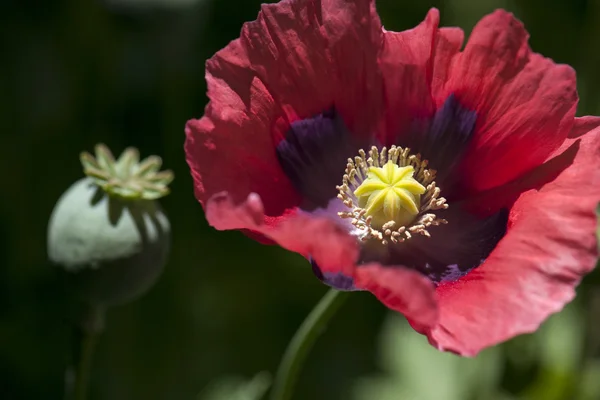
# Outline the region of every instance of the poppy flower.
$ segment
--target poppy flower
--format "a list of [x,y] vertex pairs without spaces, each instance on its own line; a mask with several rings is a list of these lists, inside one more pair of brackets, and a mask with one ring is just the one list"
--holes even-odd
[[439,12],[432,8],[419,26],[399,33],[383,29],[372,0],[286,0],[263,6],[256,21],[244,24],[239,36],[205,63],[209,102],[202,118],[190,120],[186,126],[186,155],[194,180],[196,197],[203,204],[208,222],[218,230],[237,229],[264,243],[274,243],[307,256],[318,279],[339,290],[366,290],[374,294],[384,305],[405,315],[414,329],[426,336],[435,348],[467,356],[522,333],[534,331],[551,314],[558,311],[574,297],[577,284],[594,266],[597,255],[594,211],[600,197],[600,117],[574,117],[578,100],[574,70],[531,51],[524,25],[503,9],[481,18],[464,46],[462,29],[439,27]]

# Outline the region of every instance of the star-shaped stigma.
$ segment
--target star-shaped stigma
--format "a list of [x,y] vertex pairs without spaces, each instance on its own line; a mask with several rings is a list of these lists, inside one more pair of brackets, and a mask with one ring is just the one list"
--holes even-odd
[[409,224],[419,212],[421,196],[427,189],[413,177],[415,171],[412,165],[400,167],[390,159],[384,166],[380,167],[373,166],[369,168],[367,177],[363,182],[354,192],[360,206],[366,210],[366,214],[372,216],[375,221],[394,221],[399,226]]

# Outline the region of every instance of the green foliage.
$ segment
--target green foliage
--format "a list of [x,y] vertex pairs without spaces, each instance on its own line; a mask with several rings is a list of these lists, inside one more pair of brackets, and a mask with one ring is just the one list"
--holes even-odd
[[582,353],[584,344],[581,332],[585,330],[584,322],[578,307],[574,304],[570,304],[561,312],[551,317],[534,336],[539,344],[537,358],[539,369],[537,377],[525,391],[524,398],[530,400],[566,400],[573,399],[580,370]]
[[[585,360],[584,343],[581,333],[585,328],[579,301],[566,307],[563,311],[551,317],[536,333],[516,338],[505,344],[487,349],[472,359],[458,357],[452,354],[438,352],[429,345],[424,337],[415,333],[401,316],[390,314],[382,330],[379,345],[379,364],[383,373],[361,379],[354,389],[354,400],[570,400],[595,400],[600,398],[600,365],[597,360]],[[512,376],[527,375],[532,366],[536,372],[525,384],[522,390],[509,390],[503,387],[507,378],[507,366],[513,369]]]
[[264,372],[258,374],[249,381],[239,377],[224,377],[215,382],[207,388],[198,396],[197,400],[259,400],[263,398],[270,386],[271,382],[271,378],[268,373]]
[[462,358],[450,353],[441,353],[428,344],[426,338],[414,332],[401,316],[390,313],[381,333],[379,355],[380,365],[385,373],[362,380],[356,387],[355,400],[433,400],[500,399],[497,387],[500,382],[502,371],[502,355],[500,349],[496,348],[487,349],[474,359]]

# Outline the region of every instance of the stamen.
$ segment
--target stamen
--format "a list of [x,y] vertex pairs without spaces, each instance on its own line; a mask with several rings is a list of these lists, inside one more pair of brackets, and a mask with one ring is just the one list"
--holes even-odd
[[[385,146],[379,151],[374,145],[367,153],[362,149],[358,151],[359,155],[353,159],[349,158],[343,178],[342,185],[335,187],[339,192],[337,196],[349,210],[337,213],[342,218],[351,218],[351,223],[361,232],[360,239],[364,241],[372,239],[379,240],[383,244],[404,242],[417,233],[430,238],[429,227],[448,223],[445,219],[438,218],[432,211],[449,208],[445,198],[440,196],[440,189],[436,186],[435,179],[436,171],[428,168],[428,160],[421,160],[420,154],[412,155],[409,148],[391,146],[388,150]],[[393,175],[398,182],[406,176],[403,186],[407,188],[408,198],[403,193],[401,197],[409,203],[397,203],[398,199],[391,199],[396,201],[395,207],[404,206],[409,212],[410,223],[397,223],[406,220],[406,214],[386,222],[374,223],[374,216],[376,207],[381,205],[373,203],[388,201],[382,196],[372,200],[373,193],[379,193],[364,187],[359,189],[363,183],[379,173],[371,168],[384,168],[390,161],[394,166]],[[369,196],[369,203],[361,207],[359,197],[363,199]],[[416,208],[416,215],[411,205],[414,201]],[[386,211],[393,207],[387,203]],[[412,167],[413,172],[403,167]],[[397,211],[389,211],[397,215]],[[376,184],[372,188],[377,189]]]

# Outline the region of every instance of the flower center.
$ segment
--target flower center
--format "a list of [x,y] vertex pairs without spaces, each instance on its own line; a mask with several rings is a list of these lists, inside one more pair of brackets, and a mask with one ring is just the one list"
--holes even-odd
[[379,151],[375,146],[367,153],[361,149],[358,156],[348,161],[342,185],[336,187],[339,192],[338,196],[350,211],[339,212],[338,215],[343,218],[352,218],[352,224],[361,231],[361,240],[376,238],[386,245],[390,239],[393,243],[402,242],[417,233],[429,237],[428,227],[447,223],[447,220],[437,218],[431,211],[449,208],[445,198],[439,197],[440,191],[434,181],[436,170],[427,169],[428,161],[421,159],[419,154],[411,156],[410,149],[393,146],[388,150],[385,146]]
[[401,167],[389,159],[383,167],[368,167],[367,177],[354,192],[358,202],[359,206],[366,209],[366,214],[371,216],[382,224],[388,221],[393,221],[397,224],[404,225],[411,222],[419,212],[420,196],[425,192],[426,188],[413,178],[414,169],[411,165]]

